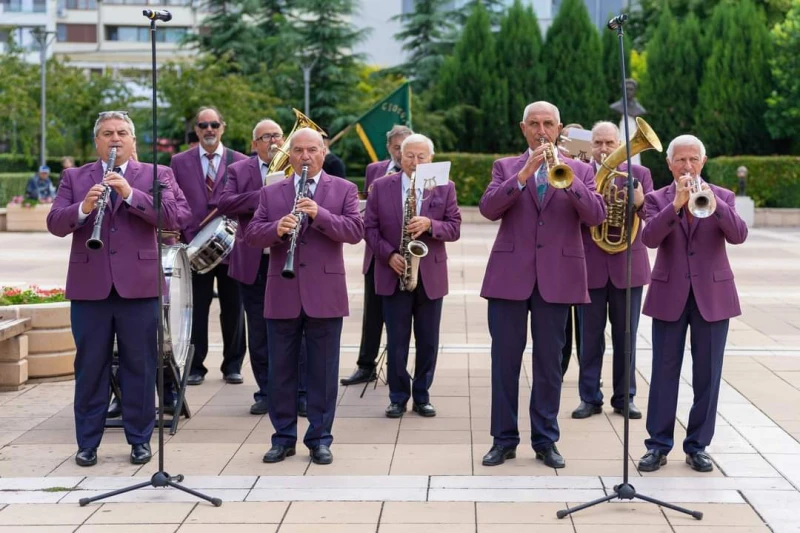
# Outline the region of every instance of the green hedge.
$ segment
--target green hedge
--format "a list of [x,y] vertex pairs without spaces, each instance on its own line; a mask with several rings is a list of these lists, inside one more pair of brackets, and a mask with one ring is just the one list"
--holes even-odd
[[434,161],[451,161],[450,179],[454,181],[457,195],[457,199],[460,206],[477,206],[490,181],[494,161],[508,155],[492,154],[450,153],[435,154]]
[[738,190],[738,181],[735,170],[742,165],[748,168],[746,188],[746,194],[753,199],[756,207],[800,208],[800,157],[786,156],[735,156],[733,157],[718,157],[708,161],[705,167],[704,172],[710,182],[727,188],[734,191]]
[[[14,154],[2,153],[0,156],[0,174],[28,172],[32,175],[39,169],[39,161],[38,157],[30,157],[19,154]],[[46,163],[50,168],[52,173],[59,174],[62,170],[61,156],[55,157],[46,157]],[[76,166],[81,166],[82,162],[75,160]]]
[[[11,201],[14,196],[23,196],[25,191],[28,180],[35,174],[32,172],[16,172],[14,173],[0,173],[0,208],[5,208],[7,204]],[[51,180],[57,189],[60,182],[60,176],[51,174]]]

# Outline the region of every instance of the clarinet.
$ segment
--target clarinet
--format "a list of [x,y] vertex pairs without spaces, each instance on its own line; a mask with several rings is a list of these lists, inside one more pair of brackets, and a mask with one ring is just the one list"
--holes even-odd
[[298,220],[297,225],[291,231],[291,240],[284,267],[281,276],[286,279],[294,279],[296,276],[294,261],[296,248],[296,243],[299,232],[305,218],[305,213],[297,211],[296,207],[300,200],[307,196],[307,189],[308,185],[307,181],[308,165],[303,165],[295,199],[295,209],[293,213]]
[[[96,205],[97,209],[96,217],[94,221],[93,230],[91,236],[86,242],[86,247],[91,250],[99,250],[103,248],[104,244],[101,239],[102,224],[105,210],[109,202],[111,187],[104,183],[104,190]],[[116,158],[116,147],[112,147],[109,156],[107,163],[107,172],[113,171]]]

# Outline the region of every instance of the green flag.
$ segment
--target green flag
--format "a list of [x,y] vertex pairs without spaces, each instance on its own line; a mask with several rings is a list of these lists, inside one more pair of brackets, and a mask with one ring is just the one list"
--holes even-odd
[[357,121],[355,125],[357,132],[373,162],[385,159],[389,157],[386,147],[386,133],[396,125],[404,125],[411,128],[411,89],[408,81],[374,106]]

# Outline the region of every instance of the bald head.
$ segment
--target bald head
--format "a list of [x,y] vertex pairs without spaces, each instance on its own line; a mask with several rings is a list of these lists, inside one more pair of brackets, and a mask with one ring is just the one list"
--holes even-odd
[[308,165],[308,176],[313,177],[321,172],[325,156],[327,150],[324,143],[322,135],[317,131],[310,128],[300,128],[291,136],[289,150],[289,157],[290,163],[297,174],[300,174],[302,166]]
[[602,121],[596,123],[592,129],[592,156],[595,162],[599,163],[616,149],[620,146],[619,131],[618,127],[610,122]]

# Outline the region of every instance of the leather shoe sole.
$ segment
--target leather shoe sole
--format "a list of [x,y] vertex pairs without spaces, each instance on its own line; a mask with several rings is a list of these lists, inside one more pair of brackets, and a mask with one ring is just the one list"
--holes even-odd
[[264,463],[277,463],[283,461],[285,458],[293,456],[296,454],[296,449],[293,447],[283,449],[280,453],[273,453],[274,448],[272,448],[264,455],[263,460]]

